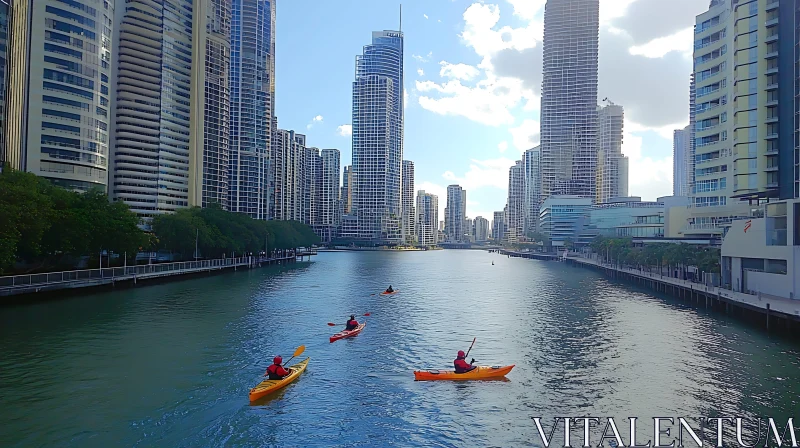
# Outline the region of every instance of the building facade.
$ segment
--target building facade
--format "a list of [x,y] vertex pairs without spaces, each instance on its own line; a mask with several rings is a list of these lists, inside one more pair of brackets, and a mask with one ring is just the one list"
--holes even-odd
[[694,171],[693,166],[690,162],[692,158],[691,149],[691,130],[688,125],[686,128],[674,131],[673,136],[673,196],[690,196],[691,188]]
[[665,236],[664,227],[665,206],[664,202],[655,202],[643,201],[638,197],[626,197],[624,198],[615,198],[602,204],[596,204],[590,207],[588,225],[585,231],[594,235],[600,235],[608,237],[637,238],[659,238]]
[[623,107],[612,103],[604,107],[598,109],[598,157],[596,171],[596,191],[595,202],[599,204],[609,201],[611,198],[624,197],[628,196],[628,182],[629,178],[628,165],[628,158],[622,154],[624,116]]
[[341,194],[342,206],[342,210],[343,214],[349,215],[351,213],[352,197],[352,183],[353,179],[352,172],[352,165],[348,165],[343,168],[342,185]]
[[492,240],[496,243],[503,241],[505,237],[505,211],[495,211],[493,215],[491,235]]
[[427,193],[423,190],[417,191],[416,208],[416,221],[415,229],[417,233],[417,245],[424,247],[433,246],[439,243],[438,236],[439,232],[438,227],[439,220],[438,219],[438,197],[433,194]]
[[596,194],[597,136],[598,47],[599,35],[599,0],[547,0],[544,14],[543,73],[541,108],[541,137],[542,193],[545,198],[555,194],[571,194],[594,199]]
[[336,149],[323,149],[320,153],[320,174],[313,178],[316,184],[315,205],[313,228],[323,242],[328,242],[337,237],[337,229],[340,224],[338,216],[340,183],[340,152]]
[[591,198],[585,198],[573,195],[569,196],[550,196],[543,202],[540,212],[540,231],[549,238],[553,247],[560,247],[576,243],[593,202]]
[[414,162],[407,160],[402,160],[402,194],[403,238],[405,243],[414,244],[416,237],[415,224],[416,220],[414,191]]
[[456,243],[467,242],[466,213],[466,191],[462,189],[459,185],[449,185],[447,188],[447,205],[445,209],[445,232],[448,242],[452,242]]
[[7,84],[8,80],[8,54],[9,40],[10,8],[8,0],[0,0],[0,167],[6,162],[6,153],[4,131],[4,127],[6,119],[5,111],[6,107]]
[[489,240],[490,232],[490,224],[488,219],[479,216],[474,219],[473,223],[473,227],[474,241],[478,243],[483,243]]
[[538,231],[539,208],[541,201],[541,146],[526,150],[523,156],[524,170],[524,187],[525,191],[524,206],[524,230],[526,234]]
[[403,34],[396,31],[382,31],[372,33],[372,43],[364,47],[363,54],[356,57],[356,76],[353,86],[352,154],[354,179],[352,186],[352,211],[358,219],[358,239],[378,244],[389,243],[398,243],[402,240],[401,223],[402,212],[401,195],[401,171],[403,148]]
[[270,204],[274,202],[270,197],[277,186],[273,177],[275,170],[271,165],[272,136],[277,129],[275,114],[275,36],[276,0],[232,0],[230,85],[231,89],[230,114],[230,152],[228,173],[229,177],[229,206],[231,211],[245,213],[255,219],[268,219]]
[[15,118],[5,123],[5,160],[12,168],[33,173],[49,180],[56,185],[80,191],[97,188],[107,191],[109,175],[110,151],[109,127],[114,113],[110,110],[113,55],[113,35],[115,11],[114,2],[38,0],[14,1],[10,9],[10,41],[6,49],[8,70],[5,74],[8,78],[6,102],[6,116]]
[[526,211],[525,200],[526,196],[525,185],[525,167],[523,161],[516,161],[515,165],[511,166],[509,170],[509,175],[506,222],[507,226],[505,234],[505,239],[510,243],[516,243],[522,240],[525,235],[525,225]]

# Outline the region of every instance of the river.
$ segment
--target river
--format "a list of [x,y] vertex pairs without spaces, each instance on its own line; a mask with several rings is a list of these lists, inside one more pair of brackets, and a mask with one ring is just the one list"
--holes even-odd
[[[517,259],[476,251],[320,253],[313,262],[232,273],[0,309],[0,447],[92,447],[429,446],[542,446],[531,417],[578,416],[709,416],[713,415],[768,416],[785,419],[798,409],[800,345],[720,314],[692,309],[681,303],[632,286],[609,281],[592,271],[553,262]],[[449,368],[458,349],[466,350],[474,336],[478,339],[470,355],[483,365],[517,364],[505,382],[414,382],[412,371],[417,368]],[[251,407],[247,395],[276,353],[287,359],[298,345],[305,344],[310,366],[300,379],[271,399]],[[344,322],[350,313],[371,313],[365,331],[358,337],[329,344],[330,322]],[[390,284],[401,293],[391,297],[372,296]]]

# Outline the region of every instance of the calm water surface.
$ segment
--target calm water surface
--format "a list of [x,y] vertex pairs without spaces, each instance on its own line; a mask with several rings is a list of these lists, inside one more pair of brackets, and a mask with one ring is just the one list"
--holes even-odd
[[[593,272],[557,263],[515,259],[474,251],[438,251],[421,253],[326,253],[303,265],[240,272],[0,310],[0,446],[7,447],[400,446],[539,446],[533,416],[626,416],[763,415],[786,418],[797,412],[800,381],[797,343],[776,338],[718,314],[706,313],[625,285],[612,283]],[[456,351],[466,350],[474,336],[478,341],[470,355],[483,364],[517,364],[505,382],[413,382],[413,369],[450,367]],[[276,353],[287,359],[299,344],[304,344],[311,363],[301,378],[272,399],[251,407],[247,394]],[[371,313],[367,328],[359,337],[330,344],[328,322],[344,322],[349,314]],[[370,296],[390,284],[402,292],[392,297]]]

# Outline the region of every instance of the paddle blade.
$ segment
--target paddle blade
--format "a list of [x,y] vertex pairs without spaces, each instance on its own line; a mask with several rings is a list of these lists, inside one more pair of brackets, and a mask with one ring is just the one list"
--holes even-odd
[[367,317],[371,315],[371,313],[365,313],[363,316]]
[[302,345],[300,346],[299,346],[295,352],[294,351],[293,357],[296,357],[300,355],[304,352],[306,346]]
[[329,326],[338,326],[335,324],[330,322],[326,324]]

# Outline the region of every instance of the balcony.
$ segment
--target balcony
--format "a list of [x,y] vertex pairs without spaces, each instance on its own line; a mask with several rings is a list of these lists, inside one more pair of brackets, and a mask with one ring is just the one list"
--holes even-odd
[[779,70],[777,66],[773,67],[768,67],[765,71],[765,75],[777,74]]
[[770,59],[774,59],[778,57],[778,51],[773,51],[766,54],[765,54],[764,58],[769,60]]
[[764,42],[766,43],[770,43],[775,42],[777,41],[779,37],[778,33],[775,33],[765,38]]
[[765,88],[766,91],[778,90],[778,83],[776,82],[777,83],[768,84]]
[[778,105],[778,101],[777,99],[773,99],[769,100],[769,98],[765,104],[765,106],[769,107],[772,106],[776,106]]
[[765,169],[765,171],[770,172],[774,172],[779,170],[779,166],[777,165],[773,165],[775,166],[767,166]]
[[765,123],[769,124],[770,123],[777,123],[779,120],[778,116],[771,116],[773,117],[768,117],[765,119]]
[[769,20],[766,21],[765,24],[766,27],[770,27],[775,26],[779,23],[779,20],[776,16],[776,18]]
[[778,139],[778,133],[769,133],[771,134],[767,134],[765,138],[768,140],[774,140]]
[[767,148],[766,152],[765,150],[765,155],[775,155],[779,154],[779,149],[777,148]]
[[778,9],[779,7],[779,1],[772,1],[766,5],[766,10],[767,12]]

